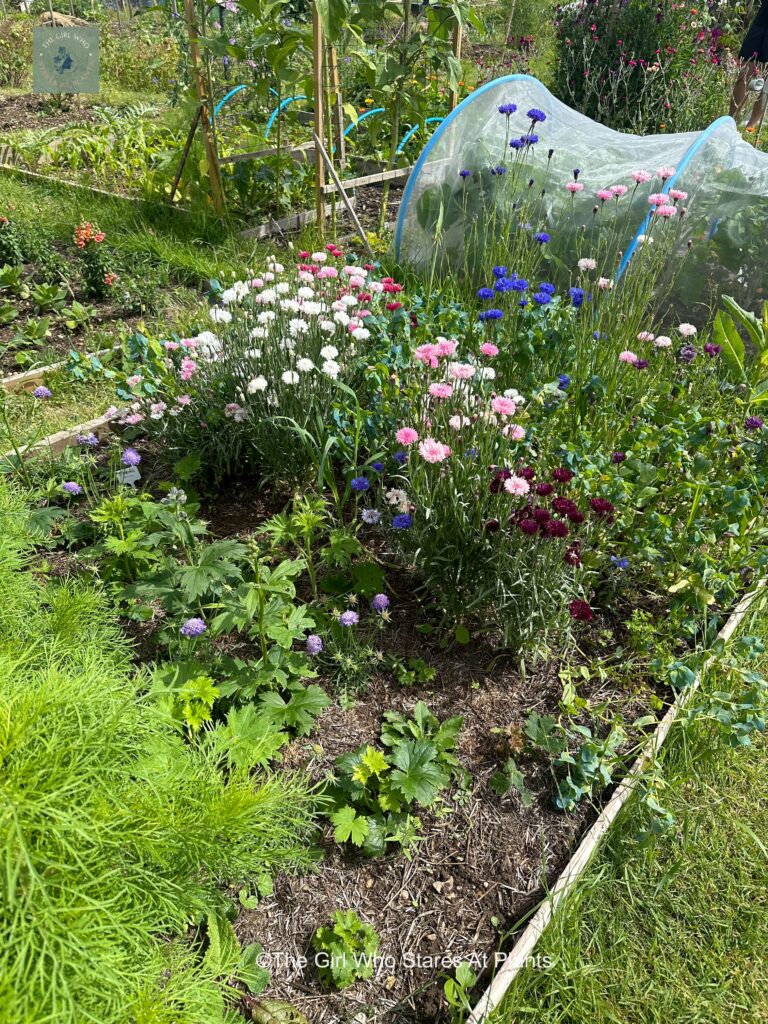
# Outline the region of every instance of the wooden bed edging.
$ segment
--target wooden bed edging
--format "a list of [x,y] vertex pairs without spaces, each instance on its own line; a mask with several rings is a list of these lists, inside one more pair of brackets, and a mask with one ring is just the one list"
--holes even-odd
[[[502,966],[474,1007],[465,1024],[483,1024],[494,1010],[498,1008],[513,981],[527,962],[541,937],[562,903],[571,892],[587,867],[602,840],[633,792],[649,762],[653,760],[661,748],[674,722],[701,684],[702,674],[713,660],[710,656],[698,672],[692,685],[680,693],[659,723],[637,759],[581,842],[548,896],[525,927]],[[728,642],[739,627],[753,603],[765,588],[768,578],[764,578],[738,604],[716,638]]]
[[[107,437],[111,432],[111,417],[104,414],[96,418],[69,428],[54,433],[31,445],[20,447],[19,454],[24,458],[32,458],[47,452],[54,454],[59,454],[67,448],[76,444],[78,436],[94,432],[99,438]],[[12,449],[0,454],[0,460],[15,459],[17,453]]]
[[[44,382],[48,376],[64,370],[67,365],[68,360],[61,360],[54,363],[9,375],[0,379],[0,388],[9,393],[21,391]],[[101,358],[114,350],[108,348],[100,350],[94,353],[80,353],[83,359]]]

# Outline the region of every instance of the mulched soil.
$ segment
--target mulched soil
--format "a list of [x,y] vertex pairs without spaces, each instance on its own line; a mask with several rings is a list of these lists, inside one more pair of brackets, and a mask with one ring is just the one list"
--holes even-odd
[[61,128],[93,121],[95,116],[89,107],[65,99],[61,108],[54,107],[49,100],[35,94],[0,97],[0,132],[4,132],[31,129],[49,129],[57,127]]

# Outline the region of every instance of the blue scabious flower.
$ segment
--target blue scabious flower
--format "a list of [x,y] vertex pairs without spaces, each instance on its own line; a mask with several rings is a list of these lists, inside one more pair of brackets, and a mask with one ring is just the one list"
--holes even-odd
[[547,282],[541,282],[538,287],[538,290],[552,296],[556,293],[556,289],[553,283]]
[[124,450],[121,457],[121,461],[125,466],[132,467],[138,466],[141,461],[141,457],[135,449],[129,447]]
[[378,593],[373,596],[371,600],[371,608],[376,612],[381,613],[390,607],[390,599],[386,594]]
[[392,521],[393,528],[397,530],[406,530],[411,528],[413,524],[413,517],[407,513],[402,513],[395,516]]
[[370,487],[370,481],[364,476],[360,476],[352,479],[351,483],[351,487],[353,491],[362,492],[368,490]]
[[508,276],[508,267],[501,265],[496,266],[492,269],[492,273],[495,278],[500,278]]
[[479,316],[480,321],[499,320],[503,317],[503,311],[498,309],[492,309],[481,312]]
[[73,481],[66,481],[61,486],[63,491],[74,496],[80,496],[83,492],[82,487],[77,483]]
[[523,138],[513,138],[509,143],[509,147],[514,150],[518,150],[522,149],[525,143]]
[[472,172],[466,169],[463,169],[458,172],[460,177],[464,179],[470,177],[471,173]]
[[323,651],[323,642],[320,636],[311,633],[306,639],[305,648],[308,655],[315,656]]
[[544,112],[537,108],[531,108],[527,113],[527,115],[534,123],[546,121],[547,116]]
[[541,306],[544,306],[548,304],[552,301],[552,296],[548,292],[539,291],[533,294],[533,298],[536,303]]
[[617,568],[621,570],[625,570],[629,565],[629,561],[628,557],[611,556],[611,561],[613,565]]
[[516,278],[512,284],[512,289],[517,292],[526,292],[529,286],[529,282],[525,279],[521,278]]
[[569,290],[569,294],[572,304],[576,308],[580,308],[584,302],[585,296],[584,290],[578,287],[571,287]]
[[404,451],[396,451],[392,456],[393,461],[400,466],[404,465],[407,461],[407,453]]
[[549,242],[551,237],[548,233],[544,232],[538,232],[533,236],[534,240],[540,244],[545,244]]
[[488,287],[481,287],[477,292],[477,297],[482,300],[485,301],[493,299],[494,295],[493,289]]
[[500,105],[498,108],[499,113],[503,115],[509,116],[517,111],[517,105],[511,102]]
[[97,435],[91,432],[92,433],[77,435],[76,439],[79,444],[88,447],[97,447],[99,444],[99,439]]
[[188,638],[195,638],[200,636],[207,630],[207,626],[204,620],[198,617],[193,617],[184,622],[180,629],[180,634]]
[[44,385],[39,385],[41,386],[36,387],[32,393],[35,398],[44,400],[48,399],[52,397],[52,391]]
[[566,374],[562,374],[558,376],[558,389],[563,391],[567,390],[571,382],[571,378]]
[[343,627],[351,627],[357,625],[359,622],[359,616],[357,612],[350,610],[348,610],[341,613],[338,619],[339,624]]

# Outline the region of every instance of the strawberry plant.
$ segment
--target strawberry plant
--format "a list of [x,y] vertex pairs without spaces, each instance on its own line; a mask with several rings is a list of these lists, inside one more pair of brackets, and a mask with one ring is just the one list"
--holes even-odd
[[316,952],[315,960],[320,978],[328,987],[347,988],[357,980],[372,978],[374,971],[374,959],[379,950],[380,940],[374,929],[359,918],[355,911],[350,909],[333,913],[332,923],[318,929],[313,939],[313,945]]

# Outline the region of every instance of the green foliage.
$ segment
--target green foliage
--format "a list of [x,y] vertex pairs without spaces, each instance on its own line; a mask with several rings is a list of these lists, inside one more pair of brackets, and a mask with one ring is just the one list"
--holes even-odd
[[478,976],[468,962],[463,962],[456,967],[455,978],[446,978],[443,987],[444,994],[447,1000],[452,1024],[463,1024],[472,1008],[471,991],[478,981]]
[[380,940],[374,929],[359,918],[352,909],[344,911],[335,911],[331,919],[332,923],[318,929],[313,939],[320,979],[329,987],[333,986],[339,989],[347,988],[357,980],[372,978],[374,970],[373,959],[379,951]]

